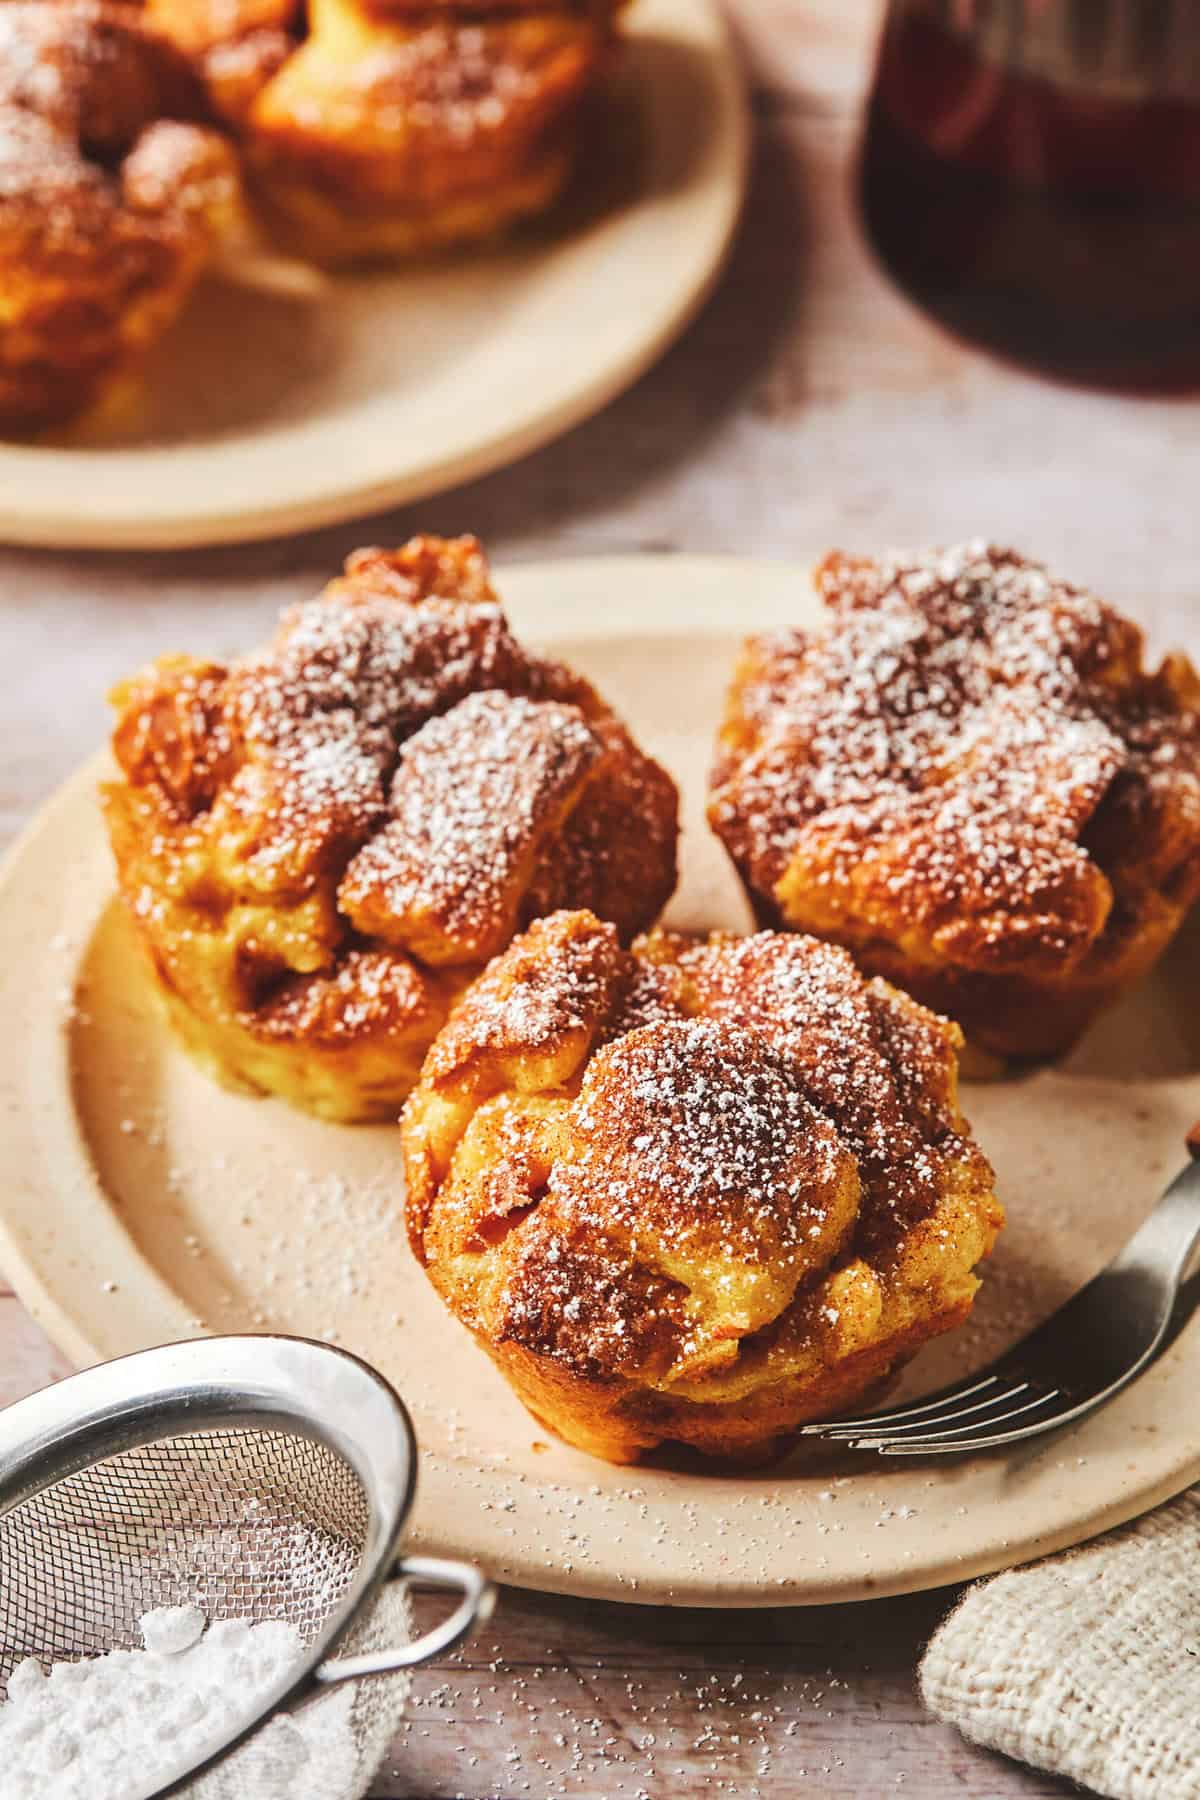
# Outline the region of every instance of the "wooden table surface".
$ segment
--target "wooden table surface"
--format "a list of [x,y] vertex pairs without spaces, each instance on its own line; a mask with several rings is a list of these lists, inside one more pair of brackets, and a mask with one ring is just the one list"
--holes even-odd
[[[634,390],[563,441],[511,469],[410,510],[294,541],[212,552],[138,557],[6,553],[0,556],[0,627],[5,666],[0,767],[0,835],[7,837],[103,734],[105,686],[150,654],[171,646],[223,653],[257,640],[283,601],[315,589],[352,545],[400,539],[416,528],[478,531],[500,559],[630,546],[806,554],[831,544],[867,548],[986,534],[1042,555],[1139,615],[1156,643],[1195,641],[1196,505],[1200,412],[1188,403],[1102,396],[1050,386],[952,343],[886,284],[857,231],[849,176],[877,9],[865,0],[738,0],[736,28],[756,99],[757,153],[745,223],[719,291],[683,341]],[[716,1614],[585,1604],[508,1592],[492,1626],[464,1656],[419,1679],[412,1716],[373,1792],[377,1795],[578,1796],[591,1800],[708,1793],[779,1800],[795,1795],[1034,1796],[1076,1791],[974,1749],[922,1715],[913,1687],[916,1661],[951,1592],[838,1609]],[[0,1282],[0,1403],[63,1373],[63,1362]]]

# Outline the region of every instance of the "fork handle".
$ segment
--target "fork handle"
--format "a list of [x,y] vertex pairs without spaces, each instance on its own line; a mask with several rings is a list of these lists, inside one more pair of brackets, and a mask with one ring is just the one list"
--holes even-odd
[[1169,1185],[1159,1202],[1111,1265],[1115,1269],[1139,1269],[1149,1266],[1155,1276],[1181,1281],[1200,1240],[1200,1121],[1188,1133],[1186,1139],[1190,1160]]

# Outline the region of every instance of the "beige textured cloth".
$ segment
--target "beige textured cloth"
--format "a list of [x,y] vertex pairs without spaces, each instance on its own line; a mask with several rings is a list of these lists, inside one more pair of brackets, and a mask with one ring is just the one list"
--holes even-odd
[[1200,1489],[1194,1489],[1144,1518],[1076,1551],[998,1576],[972,1588],[935,1635],[921,1665],[921,1690],[928,1708],[977,1742],[1074,1780],[1113,1800],[1191,1800],[1200,1795]]

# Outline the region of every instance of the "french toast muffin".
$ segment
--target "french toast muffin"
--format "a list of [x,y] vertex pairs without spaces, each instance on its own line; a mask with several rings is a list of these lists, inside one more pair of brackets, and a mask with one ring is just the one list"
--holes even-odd
[[784,1448],[802,1423],[834,1414],[880,1390],[927,1339],[965,1319],[978,1286],[975,1265],[988,1254],[1003,1220],[990,1168],[957,1108],[957,1028],[879,979],[865,979],[845,950],[793,933],[697,938],[657,931],[624,950],[615,928],[583,910],[545,917],[513,942],[467,990],[431,1049],[402,1119],[409,1241],[436,1289],[538,1418],[574,1445],[614,1462],[630,1462],[667,1440],[719,1457],[757,1460]]
[[0,7],[0,431],[25,433],[68,422],[109,398],[174,320],[223,236],[240,220],[240,182],[235,154],[226,140],[200,124],[204,96],[182,53],[147,27],[138,9],[94,0],[10,0]]
[[1155,963],[1200,892],[1200,677],[1182,654],[1147,669],[1140,630],[1111,606],[1011,551],[975,544],[880,562],[832,553],[815,573],[829,619],[822,633],[788,630],[749,640],[734,674],[711,782],[710,820],[742,877],[760,922],[810,932],[851,948],[858,962],[962,1023],[969,1043],[1001,1059],[1041,1059],[1067,1050],[1098,1011]]
[[563,904],[594,907],[626,941],[656,917],[676,882],[677,790],[582,677],[520,645],[508,627],[477,540],[420,538],[395,551],[360,550],[319,597],[289,608],[269,645],[230,665],[168,655],[116,689],[113,749],[120,773],[101,794],[122,894],[180,1036],[214,1076],[237,1088],[275,1094],[336,1121],[395,1117],[455,996],[528,921]]
[[594,0],[308,0],[148,0],[149,17],[196,61],[215,112],[231,129],[242,151],[249,184],[275,236],[295,253],[326,264],[395,260],[497,236],[520,220],[542,212],[560,195],[573,166],[587,104],[614,51],[616,4]]

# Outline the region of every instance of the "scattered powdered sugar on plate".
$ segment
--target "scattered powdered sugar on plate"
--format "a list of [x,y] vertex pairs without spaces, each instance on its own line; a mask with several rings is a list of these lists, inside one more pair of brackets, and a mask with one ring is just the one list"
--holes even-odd
[[[47,1671],[32,1657],[18,1664],[9,1679],[6,1702],[0,1705],[0,1762],[4,1800],[142,1800],[249,1724],[303,1656],[304,1645],[296,1628],[282,1621],[227,1620],[208,1625],[200,1608],[186,1605],[152,1610],[140,1620],[143,1650],[118,1649],[96,1658],[56,1663]],[[272,1725],[273,1743],[290,1765],[278,1775],[292,1779],[312,1753],[301,1724],[286,1720],[291,1729],[281,1736]],[[280,1794],[295,1791],[283,1781]]]

